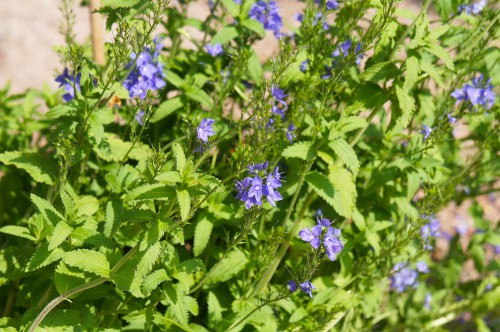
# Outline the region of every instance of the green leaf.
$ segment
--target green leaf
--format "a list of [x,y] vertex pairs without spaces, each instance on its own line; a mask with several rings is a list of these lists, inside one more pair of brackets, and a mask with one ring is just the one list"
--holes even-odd
[[37,182],[53,185],[53,179],[57,177],[54,171],[58,168],[52,161],[44,157],[38,153],[13,151],[0,154],[0,161],[6,165],[13,165],[24,170]]
[[148,184],[135,188],[127,194],[126,199],[131,201],[138,200],[169,200],[175,197],[175,190],[170,186],[159,183],[156,184]]
[[146,160],[150,154],[150,149],[147,145],[137,142],[132,149],[132,143],[123,141],[121,138],[114,134],[108,133],[104,133],[104,138],[100,145],[94,148],[94,150],[98,156],[102,159],[106,161],[112,161],[121,162],[128,152],[127,158],[140,161],[142,160]]
[[195,256],[199,256],[201,254],[208,244],[210,239],[213,227],[212,221],[208,217],[205,213],[202,218],[197,222],[194,235],[194,241],[193,252]]
[[335,189],[335,193],[333,199],[333,206],[338,214],[347,218],[351,218],[355,206],[357,194],[353,174],[344,168],[330,167],[329,179]]
[[217,297],[213,292],[209,292],[207,297],[208,315],[209,324],[212,329],[216,328],[219,322],[223,321],[222,315],[224,310],[220,304],[218,299],[217,298]]
[[232,26],[225,26],[225,27],[218,31],[211,41],[212,44],[221,43],[219,44],[225,45],[238,36],[238,33],[236,28]]
[[90,131],[95,139],[98,146],[101,143],[104,137],[104,132],[105,132],[103,123],[101,121],[97,113],[93,113],[89,118],[89,123]]
[[406,197],[394,197],[393,199],[397,206],[400,211],[411,218],[415,219],[418,218],[418,210],[410,203]]
[[155,271],[150,274],[145,278],[142,286],[143,288],[143,292],[146,296],[150,294],[153,290],[157,288],[162,282],[171,280],[165,269],[161,269]]
[[432,63],[424,61],[423,61],[421,62],[420,63],[420,67],[422,71],[426,73],[435,81],[438,86],[443,87],[444,87],[444,83],[442,79],[441,74],[438,69],[438,68],[433,65]]
[[173,85],[178,88],[183,88],[185,84],[185,81],[179,76],[173,72],[168,70],[164,70],[165,76],[167,81]]
[[396,85],[395,88],[396,94],[399,104],[399,106],[402,112],[402,116],[397,120],[403,128],[406,128],[410,122],[414,112],[415,108],[415,104],[414,99],[410,96],[408,92],[406,92],[402,89],[400,85]]
[[415,56],[410,56],[410,57],[406,59],[405,63],[406,69],[406,73],[405,80],[403,86],[403,90],[405,93],[409,93],[410,91],[414,86],[417,81],[419,72],[420,70],[419,63],[419,59]]
[[358,129],[365,128],[368,124],[366,120],[366,119],[356,116],[351,116],[349,117],[344,119],[339,123],[341,124],[337,129],[342,133],[347,133]]
[[288,147],[282,152],[282,156],[288,158],[299,158],[305,160],[313,160],[316,154],[314,149],[313,148],[313,142],[308,141],[304,141],[302,142],[298,142]]
[[43,244],[38,247],[35,252],[32,256],[26,268],[26,271],[30,272],[48,265],[62,258],[65,254],[63,250],[59,248],[52,250],[48,250],[48,244]]
[[262,80],[263,70],[262,71],[262,66],[256,53],[252,49],[252,54],[249,59],[248,64],[248,70],[250,78],[252,79],[257,86],[260,86]]
[[212,99],[205,91],[200,88],[193,86],[192,86],[185,90],[185,95],[191,99],[198,102],[204,106],[209,109],[211,109],[214,107],[214,103]]
[[186,325],[188,324],[189,315],[189,311],[184,300],[186,292],[184,288],[181,284],[172,285],[168,284],[164,286],[166,301],[170,306],[168,310],[171,313],[175,320],[181,324]]
[[173,184],[182,182],[181,176],[180,175],[178,171],[167,171],[157,175],[155,178],[155,180],[163,183],[171,183]]
[[62,262],[60,262],[58,266],[54,275],[54,283],[59,294],[63,294],[68,291],[72,289],[85,283],[85,274],[79,270],[74,268],[69,267]]
[[224,258],[222,260],[220,264],[213,267],[212,268],[209,273],[210,275],[206,282],[210,283],[215,283],[222,282],[226,281],[230,279],[235,275],[244,269],[248,262],[247,257],[240,250],[236,249],[231,252]]
[[233,1],[235,0],[222,0],[222,2],[227,9],[231,16],[236,17],[238,16],[239,12],[239,6]]
[[71,115],[81,107],[80,103],[81,102],[77,100],[73,100],[71,101],[59,104],[53,107],[47,112],[46,116],[50,119],[56,119],[62,116]]
[[385,82],[396,77],[400,75],[400,71],[398,67],[392,62],[381,62],[367,68],[360,76],[361,80],[369,81],[375,83],[377,83],[381,81]]
[[172,149],[173,155],[176,162],[176,167],[177,171],[182,172],[185,166],[186,162],[186,158],[183,150],[180,144],[177,143],[173,144]]
[[122,7],[123,8],[128,7],[132,7],[139,3],[141,1],[139,0],[103,0],[102,3],[103,6],[106,7],[118,8]]
[[179,206],[180,210],[181,218],[184,222],[188,218],[190,210],[190,198],[189,194],[187,190],[183,189],[184,190],[176,190],[177,195],[177,199]]
[[145,276],[150,272],[160,257],[163,250],[162,243],[158,242],[140,254],[140,258],[137,262],[136,269],[131,280],[130,285],[128,290],[136,297],[145,297],[141,289],[141,285],[143,284]]
[[64,221],[60,221],[54,228],[52,232],[51,236],[49,240],[49,244],[48,248],[49,250],[53,250],[66,240],[66,238],[70,235],[73,230],[71,226],[70,226]]
[[76,216],[78,217],[83,216],[91,216],[95,214],[99,209],[99,203],[97,199],[95,197],[85,195],[87,196],[80,196],[77,200]]
[[162,102],[154,112],[151,117],[150,122],[154,123],[158,122],[182,107],[183,105],[182,99],[178,96],[173,98],[166,101]]
[[241,21],[241,25],[258,34],[260,38],[264,38],[266,34],[265,31],[264,26],[259,21],[252,19],[245,19]]
[[335,194],[335,190],[333,186],[328,177],[316,171],[312,171],[306,175],[305,180],[319,196],[323,198],[330,206],[334,207],[334,202],[333,198]]
[[8,225],[0,228],[0,232],[3,233],[28,239],[32,241],[36,241],[36,238],[32,236],[30,230],[26,227],[19,226],[13,225]]
[[434,55],[443,61],[446,66],[447,67],[451,70],[454,70],[454,66],[453,61],[451,57],[447,51],[437,43],[432,43],[428,45],[425,48],[428,52]]
[[33,194],[30,195],[32,201],[40,212],[46,221],[50,223],[55,226],[60,222],[58,221],[64,220],[64,217],[47,201]]
[[64,254],[63,261],[67,265],[75,267],[87,272],[93,273],[99,276],[109,278],[110,268],[109,263],[106,257],[103,253],[92,250],[84,249],[78,249]]
[[339,138],[329,143],[330,148],[335,152],[346,165],[353,173],[355,178],[356,177],[360,167],[359,161],[355,152],[351,146],[342,138]]

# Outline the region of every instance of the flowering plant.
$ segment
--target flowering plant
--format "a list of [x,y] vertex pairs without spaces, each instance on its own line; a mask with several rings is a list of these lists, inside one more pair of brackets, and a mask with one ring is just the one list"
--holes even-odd
[[[0,236],[0,330],[141,330],[192,331],[471,330],[500,330],[498,186],[500,140],[498,136],[499,108],[496,88],[500,83],[498,1],[425,0],[418,13],[402,9],[407,2],[392,0],[349,1],[313,0],[298,2],[297,15],[285,15],[284,0],[208,0],[205,17],[193,15],[196,1],[103,0],[100,12],[113,39],[101,50],[106,62],[97,64],[88,54],[89,45],[79,45],[71,37],[58,49],[64,62],[56,79],[59,89],[30,90],[20,95],[10,95],[8,86],[0,91]],[[275,45],[274,53],[264,53],[259,47],[265,41]],[[446,215],[450,206],[459,208],[464,217]]]

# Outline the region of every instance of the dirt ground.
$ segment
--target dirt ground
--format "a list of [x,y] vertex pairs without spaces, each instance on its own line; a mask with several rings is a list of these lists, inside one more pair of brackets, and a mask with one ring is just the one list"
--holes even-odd
[[[0,7],[0,89],[10,80],[12,85],[11,92],[21,92],[28,88],[41,88],[45,82],[53,89],[58,88],[54,79],[62,69],[59,57],[52,47],[63,44],[63,38],[59,33],[59,28],[62,18],[59,8],[61,0],[22,0],[12,1],[2,0]],[[468,238],[474,233],[473,222],[467,211],[470,206],[471,202],[464,202],[460,207],[451,204],[437,215],[447,232],[455,234],[455,226],[466,225]],[[82,42],[89,42],[90,24],[89,11],[87,7],[80,7],[77,0],[73,7],[76,20],[74,29],[77,41]],[[296,25],[295,14],[302,10],[304,3],[294,0],[277,0],[286,25]],[[479,199],[485,212],[485,217],[495,223],[500,221],[500,199],[496,199],[499,195],[492,194]],[[269,35],[266,39],[260,42],[256,49],[263,60],[276,52],[277,42],[273,36]],[[192,16],[202,18],[208,14],[207,0],[201,0],[192,5],[190,9]],[[419,8],[419,0],[407,0],[402,2],[401,6],[417,12]]]

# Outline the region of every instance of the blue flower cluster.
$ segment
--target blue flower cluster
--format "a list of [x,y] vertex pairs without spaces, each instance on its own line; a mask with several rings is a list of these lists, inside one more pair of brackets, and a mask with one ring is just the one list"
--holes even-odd
[[[332,54],[332,57],[338,57],[342,55],[344,59],[349,53],[349,51],[352,45],[352,41],[350,40],[346,40],[340,44]],[[354,50],[356,57],[355,63],[359,65],[364,55],[363,53],[360,53],[361,49],[361,44],[358,42]]]
[[155,48],[154,52],[152,54],[150,49],[146,47],[138,56],[134,51],[131,55],[132,61],[129,63],[128,68],[132,67],[135,60],[135,65],[127,77],[124,82],[124,86],[129,92],[131,98],[138,96],[141,99],[145,99],[148,91],[150,90],[155,91],[164,87],[166,84],[163,78],[163,72],[161,63],[158,60],[159,53],[162,47],[161,40],[158,36],[154,38]]
[[60,83],[59,87],[63,87],[63,85],[66,92],[63,96],[63,100],[66,102],[70,101],[70,100],[74,99],[75,95],[75,86],[79,93],[80,91],[80,85],[81,73],[76,74],[76,78],[75,80],[75,75],[70,75],[68,70],[69,69],[65,68],[62,74],[58,76],[55,80],[56,82]]
[[[279,170],[277,165],[274,171],[266,174],[266,170],[268,166],[268,162],[265,163],[253,164],[248,167],[248,171],[253,177],[247,177],[242,181],[236,181],[236,188],[239,190],[236,198],[245,203],[245,208],[250,209],[253,205],[262,206],[262,197],[265,196],[267,200],[271,205],[276,206],[275,202],[284,199],[276,189],[282,186],[281,181],[282,175]],[[266,180],[264,185],[264,179]]]
[[490,83],[492,79],[490,79],[484,83],[484,78],[482,74],[472,79],[472,84],[467,83],[460,89],[455,90],[451,95],[457,99],[457,104],[461,101],[469,101],[473,106],[477,107],[480,105],[484,107],[489,110],[493,106],[495,99],[495,94],[493,91],[493,87]]
[[[317,225],[312,227],[312,230],[308,228],[302,229],[299,233],[299,235],[304,242],[309,242],[314,249],[318,249],[320,247],[322,240],[326,251],[327,256],[331,261],[335,261],[338,254],[344,247],[339,239],[341,231],[336,228],[330,227],[331,223],[329,219],[323,218],[317,218]],[[326,232],[323,238],[322,237],[323,229],[326,229]]]
[[[276,103],[272,106],[271,111],[275,114],[281,116],[282,119],[285,119],[285,112],[288,108],[288,105],[285,100],[287,96],[283,90],[273,84],[271,88],[271,93],[273,96]],[[286,130],[286,136],[289,142],[292,143],[294,135],[293,133],[296,129],[293,123],[294,122],[290,122]],[[271,118],[266,126],[266,129],[272,129],[272,125],[274,124],[274,119]]]
[[471,5],[460,5],[458,8],[458,15],[462,14],[463,12],[467,14],[468,15],[476,15],[480,14],[485,7],[487,2],[486,0],[481,0]]
[[420,230],[421,237],[424,242],[424,249],[427,250],[432,250],[433,248],[434,247],[430,244],[431,238],[435,238],[439,236],[440,236],[440,225],[438,220],[433,216],[431,216],[429,222],[430,223],[425,224]]
[[[311,299],[312,297],[312,290],[317,288],[308,280],[304,282],[299,284],[301,291],[302,291],[310,296]],[[287,285],[290,292],[293,293],[298,289],[296,281],[290,280]]]
[[400,293],[406,290],[406,288],[411,287],[416,288],[418,285],[418,279],[419,273],[429,273],[428,267],[425,262],[418,262],[417,265],[417,269],[411,269],[408,265],[408,263],[399,263],[395,264],[393,268],[394,272],[390,278],[391,284],[391,288],[396,291]]
[[276,37],[279,38],[281,34],[280,31],[283,26],[282,19],[279,13],[279,8],[276,2],[272,1],[259,0],[253,4],[249,12],[249,18],[256,20],[263,24],[265,29],[273,31]]

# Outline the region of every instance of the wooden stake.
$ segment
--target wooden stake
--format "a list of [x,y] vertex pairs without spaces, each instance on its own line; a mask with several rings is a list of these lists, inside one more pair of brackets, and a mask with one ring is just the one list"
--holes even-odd
[[96,64],[100,65],[104,65],[105,61],[104,38],[104,34],[103,19],[101,14],[94,12],[94,11],[99,9],[101,5],[101,0],[90,0],[89,3],[90,12],[91,28],[91,33],[93,53],[93,57]]

